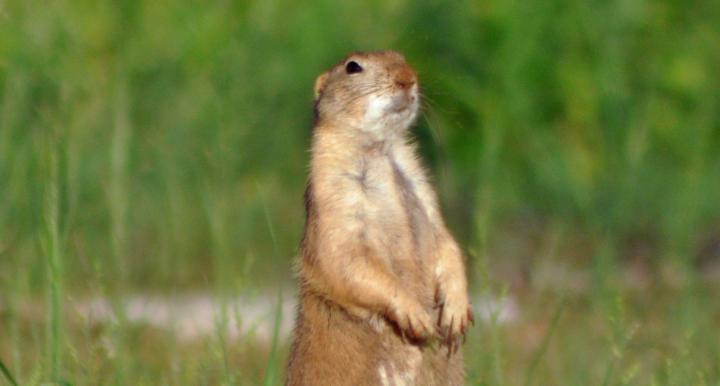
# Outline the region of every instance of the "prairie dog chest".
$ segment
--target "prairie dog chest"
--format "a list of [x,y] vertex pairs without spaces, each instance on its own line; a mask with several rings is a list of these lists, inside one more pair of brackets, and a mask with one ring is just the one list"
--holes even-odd
[[409,180],[391,155],[364,156],[358,161],[356,169],[352,172],[362,196],[363,206],[370,220],[379,215],[387,221],[391,217],[396,218],[405,214],[404,196],[412,193],[407,190],[412,189],[409,183],[405,182]]
[[364,218],[368,224],[379,231],[378,237],[393,239],[387,241],[407,241],[416,244],[419,237],[426,237],[426,233],[430,228],[423,202],[419,198],[417,191],[417,177],[409,174],[402,163],[397,160],[392,154],[362,157],[359,161],[354,175],[362,195]]

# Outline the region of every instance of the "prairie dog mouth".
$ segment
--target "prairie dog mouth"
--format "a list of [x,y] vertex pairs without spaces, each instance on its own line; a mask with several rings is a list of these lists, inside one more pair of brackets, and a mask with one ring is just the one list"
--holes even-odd
[[409,123],[414,116],[418,108],[418,93],[413,90],[395,90],[397,91],[376,95],[370,96],[364,115],[365,122],[387,122],[388,119],[395,121],[399,120],[398,123],[402,125]]
[[402,112],[409,109],[415,105],[415,102],[418,96],[416,92],[407,91],[401,92],[395,95],[392,99],[391,105],[389,106],[391,111],[396,112]]

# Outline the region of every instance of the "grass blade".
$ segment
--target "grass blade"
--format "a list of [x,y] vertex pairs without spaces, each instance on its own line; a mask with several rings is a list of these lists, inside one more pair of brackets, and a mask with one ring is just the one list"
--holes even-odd
[[270,352],[267,363],[263,385],[266,386],[272,386],[277,384],[278,371],[277,360],[278,362],[277,353],[277,349],[279,337],[280,326],[282,322],[282,305],[283,301],[282,296],[282,290],[278,294],[278,299],[275,314],[274,326]]
[[557,328],[560,317],[566,305],[566,300],[563,296],[554,314],[547,332],[543,339],[542,343],[540,347],[533,357],[532,361],[529,368],[524,385],[529,386],[532,384],[534,374],[538,366],[548,347],[552,337]]
[[45,190],[44,231],[41,237],[41,243],[47,262],[49,309],[48,331],[47,336],[47,345],[50,373],[53,380],[60,379],[62,364],[61,339],[62,325],[61,293],[62,287],[61,281],[62,275],[62,253],[60,231],[60,212],[59,173],[59,164],[54,144],[50,144],[49,157],[47,161],[47,180]]
[[11,374],[9,370],[1,360],[0,362],[0,372],[2,372],[5,377],[10,383],[10,384],[14,386],[18,386],[17,382]]

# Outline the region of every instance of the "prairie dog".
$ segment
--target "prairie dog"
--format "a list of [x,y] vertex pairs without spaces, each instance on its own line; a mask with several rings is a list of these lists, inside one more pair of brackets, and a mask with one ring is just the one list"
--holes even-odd
[[419,96],[417,76],[401,54],[391,51],[352,54],[316,79],[315,88],[316,121],[313,132],[311,168],[305,200],[307,216],[299,263],[300,299],[286,381],[288,386],[351,385],[462,385],[464,377],[462,353],[456,350],[473,316],[468,301],[464,263],[461,251],[444,224],[433,189],[418,159],[408,131],[418,112]]

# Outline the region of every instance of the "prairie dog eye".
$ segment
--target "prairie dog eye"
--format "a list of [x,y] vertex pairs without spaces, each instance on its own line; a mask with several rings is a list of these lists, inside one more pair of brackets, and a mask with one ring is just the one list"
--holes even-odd
[[346,64],[346,72],[347,74],[351,74],[358,73],[363,71],[363,69],[358,63],[354,61],[351,61]]

